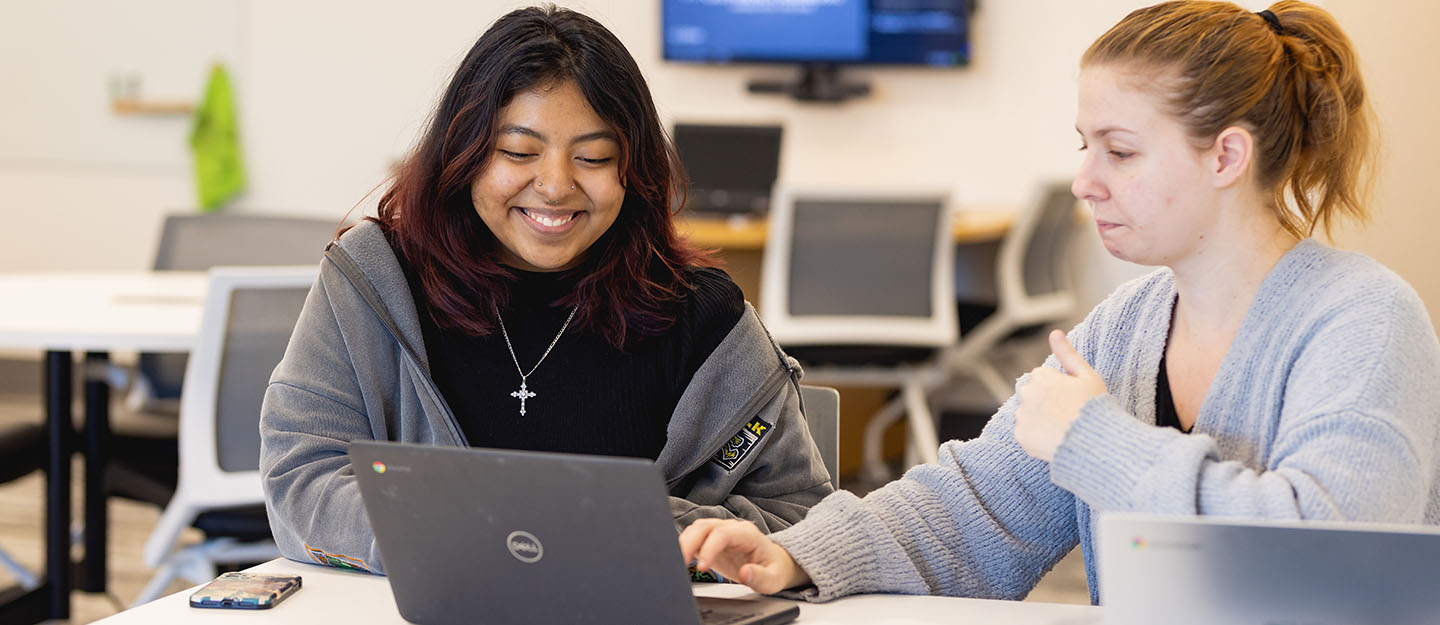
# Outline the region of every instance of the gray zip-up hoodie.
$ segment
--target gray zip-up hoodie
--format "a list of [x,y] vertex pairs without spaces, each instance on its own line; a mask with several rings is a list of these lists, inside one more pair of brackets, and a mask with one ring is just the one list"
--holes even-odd
[[[282,361],[273,373],[262,405],[260,466],[271,527],[283,554],[292,559],[383,572],[383,565],[345,450],[353,440],[386,440],[466,447],[465,437],[431,377],[416,308],[399,263],[377,224],[363,221],[329,247]],[[697,371],[680,399],[667,428],[667,442],[655,462],[668,486],[672,512],[680,528],[699,518],[713,517],[749,519],[767,532],[789,527],[832,490],[829,477],[803,419],[798,392],[799,368],[771,339],[748,303],[739,321]]]

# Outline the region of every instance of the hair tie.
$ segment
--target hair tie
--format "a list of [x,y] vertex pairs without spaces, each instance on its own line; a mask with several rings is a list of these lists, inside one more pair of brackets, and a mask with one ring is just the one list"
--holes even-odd
[[1271,11],[1267,9],[1257,12],[1256,14],[1264,19],[1275,34],[1279,35],[1283,35],[1283,28],[1277,16]]

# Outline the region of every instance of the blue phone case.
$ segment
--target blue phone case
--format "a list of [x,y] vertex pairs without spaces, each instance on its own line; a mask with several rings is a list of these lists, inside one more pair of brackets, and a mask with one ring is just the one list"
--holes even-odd
[[204,586],[191,595],[189,601],[191,607],[233,609],[269,609],[293,593],[301,587],[301,577],[297,575],[271,575],[240,572],[229,572],[221,575]]

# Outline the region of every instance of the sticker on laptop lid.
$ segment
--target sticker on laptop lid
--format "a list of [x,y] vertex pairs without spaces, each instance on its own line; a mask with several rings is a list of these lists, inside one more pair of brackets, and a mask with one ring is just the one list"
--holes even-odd
[[724,444],[716,453],[712,460],[728,471],[733,471],[756,446],[760,440],[770,432],[772,425],[758,417],[752,419]]

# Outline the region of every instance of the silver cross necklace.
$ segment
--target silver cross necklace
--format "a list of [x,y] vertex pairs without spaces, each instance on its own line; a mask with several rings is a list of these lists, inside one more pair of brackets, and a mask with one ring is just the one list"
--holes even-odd
[[498,308],[494,308],[497,320],[502,330],[502,334],[517,371],[521,377],[521,384],[518,390],[509,394],[520,400],[519,414],[523,417],[526,413],[526,400],[537,395],[533,392],[528,390],[526,382],[528,378],[546,358],[563,334],[576,313],[578,306],[572,308],[561,329],[529,372],[524,372],[519,363]]

